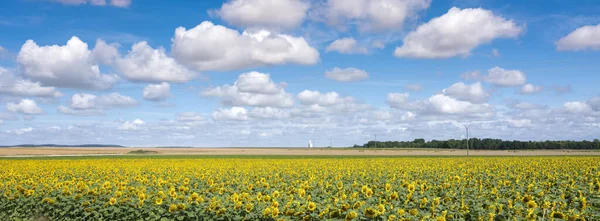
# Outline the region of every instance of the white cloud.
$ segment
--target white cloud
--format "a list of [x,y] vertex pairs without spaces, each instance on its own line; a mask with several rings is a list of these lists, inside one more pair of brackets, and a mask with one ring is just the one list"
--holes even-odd
[[206,20],[199,25],[189,30],[182,27],[176,28],[175,35],[172,39],[172,54],[179,62],[199,71],[223,71],[270,65],[278,65],[292,63],[296,64],[309,65],[316,64],[319,60],[319,52],[308,44],[303,37],[297,37],[281,34],[272,33],[264,30],[252,32],[245,32],[241,34],[237,31],[220,25],[216,25]]
[[289,107],[293,106],[294,102],[292,95],[286,92],[284,83],[276,84],[270,79],[270,75],[257,72],[249,72],[241,74],[233,85],[225,85],[207,89],[201,92],[201,96],[208,97],[216,97],[222,99],[222,104],[233,106],[246,106],[269,107]]
[[248,113],[248,112],[245,108],[241,107],[232,107],[229,109],[223,109],[215,110],[212,115],[213,119],[215,120],[232,121],[230,120],[237,121],[242,121],[249,120]]
[[559,40],[555,43],[558,51],[579,51],[588,49],[591,50],[600,50],[600,24],[595,26],[591,25],[580,27],[575,30]]
[[134,44],[125,58],[117,59],[116,66],[127,78],[134,81],[155,82],[186,82],[196,77],[196,74],[178,63],[172,58],[166,55],[164,48],[153,49],[145,41]]
[[583,115],[594,116],[600,116],[600,97],[594,97],[584,102],[579,101],[565,102],[564,105],[565,110],[571,113]]
[[93,116],[105,114],[103,110],[95,109],[74,109],[66,106],[60,105],[61,106],[57,107],[57,111],[62,114],[78,116]]
[[142,120],[138,119],[133,120],[135,121],[126,121],[118,127],[119,130],[123,130],[130,131],[141,129],[139,128],[147,123]]
[[76,37],[72,37],[64,46],[55,45],[49,46],[39,46],[32,40],[28,40],[22,47],[17,57],[17,62],[22,66],[24,75],[34,80],[39,81],[42,85],[71,88],[86,89],[106,89],[112,87],[119,79],[117,75],[110,75],[100,74],[100,70],[98,65],[91,55],[91,51],[88,49],[88,45]]
[[488,70],[488,75],[483,76],[484,81],[493,84],[497,86],[506,86],[506,87],[522,85],[526,83],[526,74],[518,70],[506,70],[499,67],[495,67]]
[[118,7],[127,7],[131,4],[131,0],[45,0],[48,1],[56,2],[68,5],[75,5],[88,4],[96,6],[103,6],[107,5],[107,2],[109,2],[111,6]]
[[71,98],[71,104],[70,106],[75,109],[91,109],[96,108],[96,102],[97,96],[90,94],[86,94],[81,93],[77,94],[74,94]]
[[431,0],[328,0],[324,9],[324,18],[328,24],[343,30],[347,29],[348,24],[355,24],[360,32],[391,32],[400,31],[404,23],[408,19],[414,19],[417,13],[429,7]]
[[99,107],[106,108],[125,107],[129,107],[138,105],[138,102],[134,99],[128,96],[125,96],[118,93],[109,93],[111,94],[99,96],[97,99],[97,104]]
[[535,86],[531,84],[524,84],[520,91],[521,94],[530,94],[542,92],[543,88],[542,86]]
[[411,91],[420,91],[424,89],[423,85],[419,84],[408,84],[404,86],[405,89]]
[[573,102],[568,102],[564,103],[564,106],[566,110],[572,113],[579,114],[588,114],[593,113],[593,111],[592,107],[588,104],[584,102],[575,101]]
[[353,68],[349,68],[341,69],[337,67],[336,67],[331,70],[324,73],[327,78],[342,82],[346,82],[359,81],[367,79],[369,75],[366,71],[359,69]]
[[494,109],[488,103],[479,104],[475,104],[468,101],[461,101],[445,95],[439,94],[431,96],[429,99],[418,101],[410,101],[408,98],[410,94],[404,93],[401,94],[397,93],[391,93],[387,95],[387,103],[393,108],[411,111],[416,111],[417,113],[430,114],[464,115],[475,115],[489,113]]
[[154,101],[163,101],[167,99],[167,98],[171,96],[170,91],[170,84],[165,82],[164,82],[160,84],[151,84],[147,86],[143,89],[143,95],[144,99]]
[[252,118],[267,119],[282,119],[289,118],[291,113],[287,110],[276,108],[268,107],[264,107],[266,108],[253,108],[251,112],[249,112],[249,116],[254,117]]
[[329,52],[333,51],[338,52],[342,54],[367,54],[368,52],[367,48],[365,47],[361,47],[357,46],[357,43],[355,39],[350,37],[346,37],[348,38],[343,38],[337,39],[330,44],[326,49],[326,52]]
[[403,45],[396,48],[394,55],[398,57],[431,58],[448,58],[456,56],[468,56],[473,49],[480,45],[489,43],[493,40],[499,38],[514,38],[518,36],[524,28],[515,24],[515,22],[496,15],[491,11],[480,8],[473,8],[461,9],[453,7],[445,14],[439,17],[431,19],[429,22],[419,26],[416,30],[409,33],[403,40]]
[[44,110],[37,106],[36,102],[33,100],[27,99],[23,99],[18,102],[11,103],[7,103],[6,108],[9,112],[15,113],[19,113],[23,114],[30,115],[44,114]]
[[370,109],[369,105],[357,103],[355,98],[348,96],[342,97],[336,92],[332,92],[322,93],[318,91],[305,90],[296,95],[301,104],[309,109],[303,109],[303,111],[318,112],[353,112]]
[[113,65],[116,60],[119,56],[118,47],[119,49],[120,45],[116,43],[109,44],[104,41],[100,39],[99,38],[96,42],[96,46],[94,48],[91,53],[91,57],[98,62],[102,64]]
[[31,127],[27,127],[29,128],[16,129],[10,130],[8,130],[5,132],[17,135],[19,135],[19,136],[24,134],[33,132],[35,130]]
[[98,96],[90,94],[80,93],[74,94],[71,98],[71,108],[79,110],[90,109],[103,109],[123,107],[130,107],[138,105],[138,102],[134,99],[130,97],[122,95],[118,93],[112,93],[105,95]]
[[451,97],[461,100],[468,101],[474,103],[482,103],[486,102],[489,98],[490,94],[485,91],[480,82],[478,82],[468,85],[462,82],[459,82],[454,84],[448,88],[443,90],[442,93]]
[[310,8],[310,2],[303,0],[232,0],[223,4],[220,9],[210,12],[217,15],[230,24],[241,27],[254,28],[263,28],[281,30],[294,28],[300,26],[305,19],[307,10]]
[[513,127],[519,128],[530,127],[533,125],[531,120],[529,119],[508,119],[507,122]]
[[6,94],[14,96],[26,96],[49,97],[60,97],[64,94],[61,93],[53,87],[47,87],[41,86],[40,82],[33,82],[29,80],[23,79],[14,75],[8,70],[0,66],[0,94]]
[[509,103],[509,107],[520,110],[532,110],[545,108],[543,106],[535,104],[529,102],[519,101],[515,101],[517,102],[513,102]]

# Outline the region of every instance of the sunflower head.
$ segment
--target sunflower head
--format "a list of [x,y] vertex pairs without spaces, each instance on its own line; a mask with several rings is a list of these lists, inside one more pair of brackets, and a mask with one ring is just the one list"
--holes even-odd
[[316,209],[316,204],[314,202],[310,202],[308,205],[308,210],[313,211]]

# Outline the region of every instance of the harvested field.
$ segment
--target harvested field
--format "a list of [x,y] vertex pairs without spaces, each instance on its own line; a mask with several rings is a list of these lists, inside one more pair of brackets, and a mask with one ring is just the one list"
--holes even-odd
[[[28,156],[66,156],[105,155],[127,155],[132,151],[141,150],[156,151],[158,155],[308,155],[319,156],[317,155],[334,156],[338,155],[359,156],[363,155],[366,156],[461,156],[467,154],[466,150],[446,149],[357,149],[351,148],[347,149],[335,148],[331,149],[323,148],[315,148],[311,149],[301,148],[137,148],[133,147],[123,148],[97,148],[91,147],[81,148],[67,147],[69,148],[47,147],[25,148],[19,147],[17,148],[0,148],[0,156],[5,157]],[[581,155],[600,155],[600,151],[594,150],[469,150],[471,156],[528,156]]]

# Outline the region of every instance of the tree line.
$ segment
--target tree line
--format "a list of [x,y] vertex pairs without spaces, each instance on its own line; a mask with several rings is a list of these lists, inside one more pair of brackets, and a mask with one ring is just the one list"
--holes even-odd
[[[470,138],[468,143],[469,149],[484,150],[501,150],[538,149],[600,149],[600,140],[596,139],[592,141],[582,140],[584,141],[572,141],[568,140],[560,141],[511,141],[498,139],[484,138],[486,139]],[[426,141],[422,138],[411,141],[370,141],[362,145],[354,145],[355,148],[429,148],[452,149],[467,149],[467,139],[458,140],[454,139],[446,140],[436,140]]]

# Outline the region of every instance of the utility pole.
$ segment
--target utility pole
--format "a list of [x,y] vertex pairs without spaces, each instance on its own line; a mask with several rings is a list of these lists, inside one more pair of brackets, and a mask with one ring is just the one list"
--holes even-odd
[[466,135],[467,151],[467,156],[469,156],[469,126],[471,125],[462,125],[465,127],[466,131]]
[[374,137],[375,135],[375,148],[377,148],[377,137],[375,133]]

